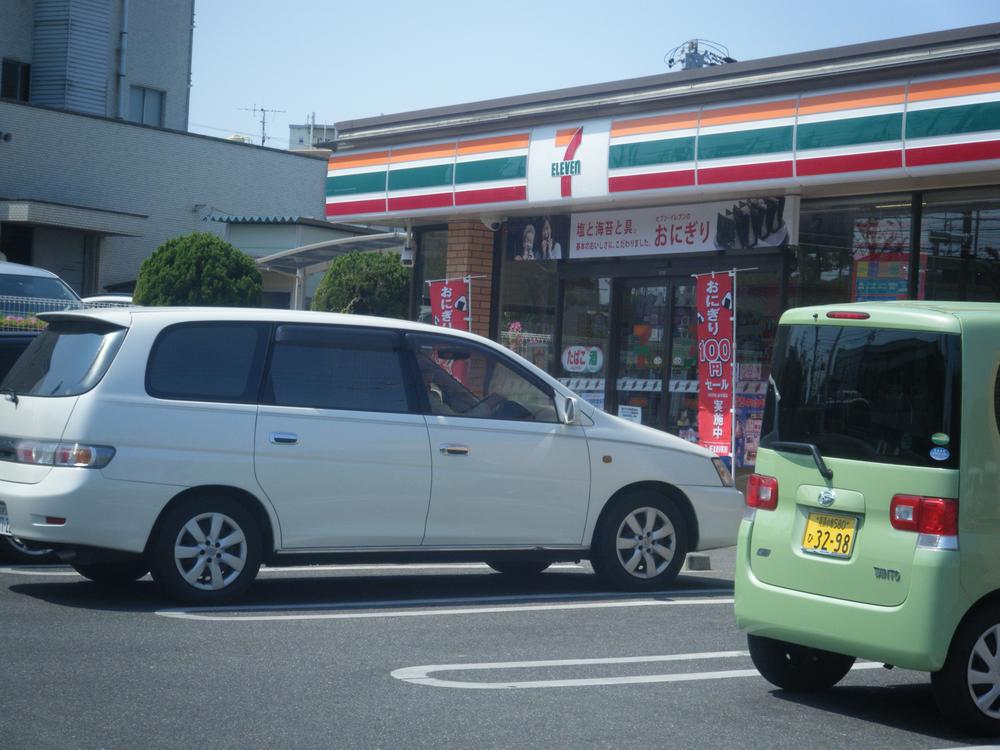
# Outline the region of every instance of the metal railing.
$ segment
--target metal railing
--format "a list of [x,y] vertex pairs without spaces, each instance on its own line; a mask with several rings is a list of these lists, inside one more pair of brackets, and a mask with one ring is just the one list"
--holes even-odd
[[46,324],[36,316],[41,313],[74,310],[108,308],[120,308],[121,304],[111,303],[84,303],[73,300],[34,298],[0,295],[0,333],[19,332],[36,332],[44,329]]

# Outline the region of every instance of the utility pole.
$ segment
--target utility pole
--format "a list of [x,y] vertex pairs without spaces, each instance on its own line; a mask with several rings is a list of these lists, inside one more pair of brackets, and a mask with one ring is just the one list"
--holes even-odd
[[251,111],[255,119],[259,111],[261,115],[261,141],[260,145],[265,145],[267,139],[266,130],[266,122],[268,113],[274,114],[286,112],[283,110],[277,110],[262,108],[264,107],[259,108],[254,105],[253,108],[241,108],[242,111]]

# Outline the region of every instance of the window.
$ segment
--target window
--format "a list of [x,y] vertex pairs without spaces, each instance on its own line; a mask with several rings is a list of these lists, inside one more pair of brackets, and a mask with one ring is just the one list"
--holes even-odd
[[455,338],[410,334],[407,339],[415,353],[432,414],[436,416],[454,416],[523,421],[557,422],[552,394],[522,374],[516,364],[474,344]]
[[974,190],[945,191],[925,194],[922,219],[919,292],[921,298],[936,300],[979,301],[1000,302],[1000,188],[978,188]]
[[907,299],[909,286],[911,195],[885,195],[872,198],[816,201],[802,201],[801,210],[800,246],[789,253],[789,307],[840,302]]
[[131,86],[130,91],[130,98],[128,119],[133,122],[160,127],[164,125],[164,108],[165,92],[139,86]]
[[265,402],[282,406],[381,412],[409,412],[406,386],[399,355],[400,334],[389,330],[308,325],[283,325],[278,328],[265,387]]
[[509,220],[505,225],[506,238],[501,277],[500,300],[500,342],[540,368],[550,372],[554,371],[554,337],[556,322],[557,286],[557,264],[568,246],[569,220],[566,216],[546,216]]
[[92,389],[104,376],[111,364],[126,334],[125,328],[97,322],[53,321],[29,346],[2,382],[2,388],[23,395],[47,397],[79,395]]
[[560,381],[576,391],[580,397],[599,408],[604,408],[604,386],[607,369],[607,360],[612,282],[610,278],[585,278],[566,280],[564,294],[562,332],[562,347],[559,370]]
[[2,59],[2,72],[0,72],[0,98],[10,99],[25,102],[29,101],[30,93],[30,64],[8,59]]
[[161,332],[154,343],[147,366],[146,389],[151,396],[164,399],[256,403],[270,323],[201,322],[173,325]]
[[420,233],[418,238],[417,281],[416,297],[418,301],[419,308],[416,312],[416,319],[421,322],[432,322],[432,317],[430,290],[427,282],[446,279],[447,248],[448,234],[447,230],[429,230]]

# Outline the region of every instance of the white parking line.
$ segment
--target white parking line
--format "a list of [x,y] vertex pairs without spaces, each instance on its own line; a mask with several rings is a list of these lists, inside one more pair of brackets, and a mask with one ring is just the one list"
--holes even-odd
[[[384,570],[436,570],[445,571],[458,569],[465,570],[493,570],[484,563],[443,563],[439,564],[357,564],[272,567],[262,566],[258,575],[295,572],[379,571]],[[63,569],[57,570],[42,570],[31,568],[2,566],[0,570],[0,574],[31,576],[72,577],[82,577],[76,571]],[[553,570],[585,570],[584,566],[576,563],[556,563],[549,567]]]
[[[581,595],[540,595],[456,599],[452,598],[417,600],[399,600],[372,602],[334,603],[299,605],[252,605],[220,608],[159,610],[154,613],[166,618],[204,621],[241,622],[364,619],[490,614],[524,612],[716,604],[733,604],[732,596],[704,598],[705,594],[731,593],[731,591],[693,590],[671,598],[621,598],[581,601]],[[305,614],[239,614],[244,613],[279,610],[285,611],[318,610],[342,610],[334,612],[312,612]],[[506,606],[446,607],[457,603],[486,605],[496,602],[512,602]],[[347,608],[369,610],[381,607],[380,611],[342,611]],[[429,604],[435,608],[403,609],[399,607],[427,607]],[[538,604],[522,604],[532,600],[545,600]],[[553,603],[552,599],[560,599],[565,603]],[[576,601],[565,602],[568,598]]]
[[[489,682],[471,682],[438,679],[428,676],[436,672],[483,671],[513,669],[569,667],[591,665],[626,664],[672,662],[746,657],[750,654],[745,651],[726,651],[632,657],[479,663],[428,665],[409,667],[394,670],[391,674],[394,678],[415,684],[438,687],[479,690],[550,688],[647,683],[666,683],[759,676],[757,669],[747,669],[592,678]],[[863,662],[854,665],[853,670],[863,670],[881,668],[881,663]]]

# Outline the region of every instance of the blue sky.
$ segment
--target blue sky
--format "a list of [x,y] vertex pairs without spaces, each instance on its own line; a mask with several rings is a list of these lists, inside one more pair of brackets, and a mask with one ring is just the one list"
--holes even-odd
[[304,123],[313,111],[319,124],[668,72],[663,55],[680,43],[696,36],[726,45],[735,59],[745,60],[1000,21],[1000,0],[659,0],[532,0],[506,0],[488,3],[477,0],[364,0],[299,0],[280,4],[271,0],[196,0],[190,121],[191,131],[222,137],[238,132],[260,137],[260,120],[240,108],[263,107],[285,113],[268,114],[268,146],[286,148],[289,123]]

